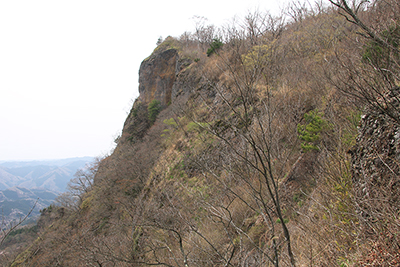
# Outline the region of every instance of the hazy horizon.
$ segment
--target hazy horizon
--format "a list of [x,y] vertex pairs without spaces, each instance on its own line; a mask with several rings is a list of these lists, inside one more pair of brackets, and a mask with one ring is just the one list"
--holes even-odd
[[96,156],[79,156],[77,157],[57,158],[52,158],[34,159],[21,159],[13,160],[15,159],[5,160],[0,160],[0,164],[8,162],[33,162],[58,161],[64,160],[81,159],[87,159],[91,158],[95,160]]

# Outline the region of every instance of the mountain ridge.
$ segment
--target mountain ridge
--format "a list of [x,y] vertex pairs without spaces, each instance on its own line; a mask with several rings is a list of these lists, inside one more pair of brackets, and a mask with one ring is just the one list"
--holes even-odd
[[20,186],[28,188],[45,188],[54,191],[62,192],[65,191],[67,183],[70,181],[77,170],[85,167],[90,162],[95,159],[91,157],[80,157],[74,158],[56,160],[40,161],[16,161],[4,162],[0,164],[0,191],[15,186]]
[[[318,5],[310,10],[293,6],[292,20],[256,12],[241,22],[218,30],[211,26],[199,28],[192,34],[186,33],[178,38],[167,38],[143,64],[140,93],[125,121],[122,134],[113,153],[99,162],[92,172],[82,172],[60,205],[43,209],[38,224],[40,238],[26,246],[17,256],[10,257],[11,266],[80,266],[84,265],[107,266],[276,266],[395,266],[400,265],[398,209],[400,205],[398,194],[400,137],[398,117],[399,111],[399,92],[393,88],[399,73],[400,11],[397,1],[377,1],[357,14],[343,1],[331,1],[333,7],[327,8]],[[358,32],[366,29],[370,31],[363,35]]]

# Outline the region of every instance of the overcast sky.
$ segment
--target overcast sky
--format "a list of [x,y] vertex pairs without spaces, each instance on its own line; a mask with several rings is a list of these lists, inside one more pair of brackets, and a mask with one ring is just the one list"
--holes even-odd
[[262,11],[268,10],[275,12],[283,6],[283,2],[253,0],[239,1],[231,0],[171,1],[85,0],[0,0],[0,160],[27,160],[54,159],[85,156],[101,156],[108,153],[113,147],[113,140],[120,132],[133,99],[138,96],[138,72],[141,61],[151,54],[159,37],[179,36],[186,31],[194,31],[194,16],[202,16],[207,18],[209,23],[217,26],[226,23],[236,15],[242,16],[258,7]]

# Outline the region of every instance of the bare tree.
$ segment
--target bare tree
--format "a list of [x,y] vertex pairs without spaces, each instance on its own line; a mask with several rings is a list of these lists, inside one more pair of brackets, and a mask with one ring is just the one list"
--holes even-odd
[[[272,42],[253,47],[255,39],[265,35],[264,31],[266,20],[253,16],[247,18],[250,34],[254,39],[245,50],[247,38],[241,39],[242,35],[236,36],[229,39],[235,40],[238,50],[231,52],[220,52],[216,68],[213,72],[205,73],[203,77],[205,90],[193,99],[193,106],[204,105],[206,110],[203,115],[193,113],[189,103],[186,114],[198,127],[209,134],[208,138],[219,140],[214,145],[210,144],[202,157],[193,160],[206,178],[217,182],[225,197],[214,202],[204,201],[203,205],[209,213],[212,220],[217,221],[227,233],[227,238],[232,240],[224,256],[219,256],[229,265],[233,256],[240,250],[233,240],[236,235],[241,236],[253,244],[260,258],[266,259],[256,262],[264,264],[268,261],[275,266],[280,266],[281,261],[291,266],[295,266],[295,258],[293,253],[289,230],[282,206],[279,185],[285,173],[289,160],[293,156],[292,143],[287,150],[282,147],[279,140],[283,138],[291,138],[285,135],[278,113],[280,101],[274,99],[274,79],[278,74],[274,64],[280,56],[277,42]],[[240,202],[250,211],[260,215],[260,218],[266,226],[265,242],[260,243],[247,234],[244,226],[236,223],[231,213],[232,203]],[[223,80],[214,79],[215,76],[224,77]],[[282,251],[282,247],[287,249],[284,257]],[[254,25],[259,21],[261,25]],[[296,138],[291,140],[296,143]],[[206,138],[203,142],[208,143]]]
[[35,208],[38,201],[38,199],[37,199],[30,210],[29,211],[25,216],[19,219],[17,223],[11,223],[8,225],[7,226],[4,222],[4,218],[3,218],[1,226],[1,230],[0,245],[1,246],[5,240],[11,233],[13,231],[18,227],[26,220],[27,220]]
[[214,38],[216,38],[217,32],[216,34],[217,28],[213,25],[208,25],[206,24],[208,19],[204,17],[198,16],[194,16],[193,18],[195,22],[195,31],[194,36],[201,46],[201,49],[204,49],[208,47],[212,42]]
[[366,1],[329,0],[345,18],[348,22],[357,27],[358,31],[356,35],[350,35],[350,40],[358,50],[349,52],[337,51],[338,76],[330,79],[338,89],[372,107],[380,112],[384,113],[400,124],[399,92],[397,82],[400,78],[400,60],[398,47],[400,42],[400,27],[398,24],[400,7],[397,1],[374,1],[370,3]]
[[77,210],[82,201],[85,194],[89,192],[93,188],[94,178],[97,172],[101,159],[97,157],[93,162],[89,164],[83,169],[78,170],[74,175],[74,178],[71,179],[67,186],[67,190],[63,193],[58,196],[55,201],[64,207]]

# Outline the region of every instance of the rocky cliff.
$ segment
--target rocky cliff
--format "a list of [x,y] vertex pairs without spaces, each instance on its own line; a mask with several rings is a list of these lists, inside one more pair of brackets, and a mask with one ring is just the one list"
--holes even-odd
[[176,49],[168,49],[168,50],[156,53],[141,63],[139,74],[139,89],[140,95],[139,99],[144,103],[149,104],[153,100],[160,101],[164,106],[171,102],[172,88],[176,78],[176,67],[178,59],[178,54]]
[[149,114],[148,111],[149,104],[154,100],[158,102],[157,107],[157,112],[162,111],[172,104],[176,104],[175,108],[181,105],[176,101],[186,102],[183,99],[187,98],[193,90],[199,86],[200,75],[199,74],[199,64],[182,52],[182,45],[175,39],[168,37],[164,42],[155,49],[151,55],[142,62],[139,71],[139,96],[136,100],[125,122],[120,142],[122,145],[126,140],[133,141],[137,141],[143,137],[152,124],[148,119]]
[[179,94],[182,89],[180,85],[181,81],[178,76],[181,74],[183,69],[184,69],[192,63],[191,59],[182,56],[179,52],[180,48],[173,45],[174,41],[172,38],[167,38],[165,42],[162,44],[146,59],[142,62],[139,71],[139,91],[140,95],[138,100],[147,105],[153,100],[159,101],[164,107],[170,104]]

